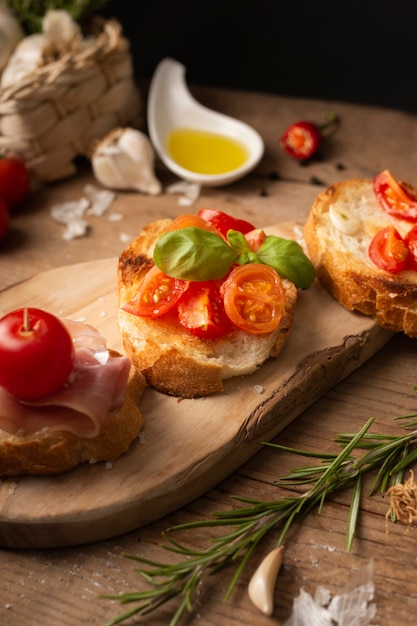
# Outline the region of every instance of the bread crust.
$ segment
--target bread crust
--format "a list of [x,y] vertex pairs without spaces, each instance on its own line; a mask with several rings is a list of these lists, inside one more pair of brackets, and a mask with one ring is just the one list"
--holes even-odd
[[[234,376],[249,374],[254,371],[270,356],[278,356],[292,328],[297,296],[297,291],[292,281],[282,280],[286,295],[285,313],[277,329],[267,335],[253,335],[237,329],[224,337],[204,340],[190,334],[168,315],[158,320],[136,316],[119,309],[119,324],[125,352],[132,362],[144,375],[149,385],[166,394],[187,398],[200,397],[224,390],[223,381]],[[118,267],[118,295],[120,308],[136,295],[140,282],[153,264],[153,249],[158,238],[168,230],[171,220],[159,220],[146,226],[121,254]]]
[[[372,179],[350,179],[332,185],[318,196],[311,209],[303,231],[309,256],[316,270],[316,275],[328,292],[348,310],[357,311],[374,318],[381,327],[394,332],[402,332],[411,337],[417,337],[417,273],[409,270],[393,274],[380,269],[368,257],[368,247],[373,237],[379,229],[392,223],[403,236],[414,225],[389,215],[381,208],[373,192]],[[342,233],[333,225],[329,213],[331,205],[343,211],[347,209],[362,222],[358,231],[351,235]]]
[[[0,429],[0,476],[35,475],[51,475],[68,471],[85,462],[91,463],[100,461],[113,462],[128,450],[143,428],[144,418],[138,404],[146,385],[143,375],[132,365],[129,376],[127,393],[122,404],[108,413],[104,420],[100,433],[94,438],[79,437],[72,433],[64,431],[44,431],[37,433],[19,433],[12,435]],[[114,351],[110,351],[113,356],[119,355]]]

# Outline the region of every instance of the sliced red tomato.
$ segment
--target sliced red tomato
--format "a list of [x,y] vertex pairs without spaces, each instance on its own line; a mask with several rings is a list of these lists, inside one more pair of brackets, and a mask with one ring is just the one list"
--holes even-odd
[[417,221],[417,198],[410,186],[399,182],[394,178],[388,170],[385,170],[374,177],[373,184],[374,192],[379,203],[386,212],[398,218],[411,221]]
[[245,237],[249,244],[253,252],[257,252],[266,238],[266,233],[261,229],[255,229],[245,233]]
[[255,226],[245,220],[236,218],[222,211],[211,209],[200,209],[197,215],[207,222],[215,226],[218,231],[226,238],[229,229],[238,231],[244,234],[255,229]]
[[179,299],[188,288],[190,282],[179,279],[169,277],[160,270],[157,266],[153,266],[146,274],[135,297],[124,305],[123,304],[122,309],[129,313],[140,316],[145,317],[157,318],[163,316],[175,307]]
[[230,332],[234,326],[226,314],[219,286],[216,281],[205,281],[203,282],[193,282],[178,304],[178,317],[179,321],[190,333],[202,338],[214,338],[222,336]]
[[253,263],[235,267],[223,284],[221,290],[223,295],[225,309],[228,316],[234,324],[243,330],[256,334],[269,333],[276,329],[280,322],[285,311],[285,292],[278,274],[272,267],[262,264]]
[[417,224],[408,232],[404,240],[405,244],[409,251],[409,269],[417,271]]
[[375,235],[370,244],[368,252],[370,258],[379,268],[391,273],[397,273],[406,269],[409,258],[409,252],[407,246],[398,231],[391,225],[382,229]]
[[170,231],[177,230],[189,227],[196,227],[207,231],[212,232],[218,235],[220,234],[216,227],[212,224],[208,222],[201,217],[197,215],[189,214],[182,214],[173,220],[173,221],[169,229]]

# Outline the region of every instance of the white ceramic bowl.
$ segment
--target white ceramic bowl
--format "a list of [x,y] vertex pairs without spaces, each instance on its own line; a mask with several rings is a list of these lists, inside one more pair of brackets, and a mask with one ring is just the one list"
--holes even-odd
[[[168,169],[185,181],[197,183],[204,186],[221,186],[232,182],[244,176],[256,167],[264,153],[264,143],[259,134],[251,127],[243,122],[205,107],[193,98],[188,89],[185,80],[185,66],[169,57],[160,62],[156,69],[151,82],[148,100],[147,117],[149,135],[156,152]],[[243,145],[247,152],[248,156],[243,165],[221,174],[209,174],[197,173],[186,169],[173,160],[168,152],[167,141],[172,131],[181,128],[186,128],[213,133],[224,136],[238,142]]]

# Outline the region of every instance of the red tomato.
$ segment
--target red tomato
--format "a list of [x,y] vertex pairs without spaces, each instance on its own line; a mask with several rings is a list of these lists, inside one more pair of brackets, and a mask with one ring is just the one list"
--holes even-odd
[[244,234],[255,229],[255,226],[248,222],[242,219],[235,218],[224,212],[212,209],[202,209],[198,211],[198,216],[202,218],[207,222],[215,226],[218,231],[225,237],[230,229],[238,231]]
[[179,279],[169,277],[156,266],[153,266],[147,273],[144,278],[135,297],[129,302],[122,306],[122,309],[129,313],[144,317],[158,318],[164,315],[174,308],[182,294],[188,289],[189,282]]
[[30,175],[26,166],[22,161],[16,158],[8,157],[0,158],[0,195],[6,202],[10,210],[21,204],[28,194],[30,185]]
[[265,232],[261,229],[255,229],[245,234],[245,237],[249,244],[253,252],[257,252],[266,238]]
[[67,380],[74,366],[74,352],[72,338],[64,325],[59,319],[47,312],[34,308],[14,310],[0,319],[0,385],[13,395],[22,400],[34,400],[48,395],[59,389]]
[[409,268],[417,272],[417,224],[408,232],[404,240],[405,244],[409,251]]
[[285,292],[279,276],[275,270],[269,266],[261,264],[253,263],[235,267],[223,284],[221,289],[223,294],[226,313],[233,323],[243,330],[256,334],[269,333],[276,329],[280,322],[285,311]]
[[305,160],[311,158],[318,149],[322,140],[321,130],[316,124],[306,121],[300,121],[290,125],[283,134],[280,139],[280,144],[287,154],[298,160]]
[[5,237],[9,227],[9,223],[10,219],[9,210],[6,203],[0,195],[0,241]]
[[398,218],[413,221],[417,221],[417,198],[413,193],[412,188],[404,183],[399,183],[391,174],[388,170],[385,170],[374,177],[373,184],[374,192],[379,203],[386,212]]
[[233,325],[225,313],[223,301],[217,281],[192,282],[190,287],[181,299],[178,305],[178,317],[179,321],[190,333],[202,338],[214,338],[222,336],[232,331]]
[[190,227],[196,227],[219,235],[219,231],[211,224],[197,215],[189,214],[183,214],[175,218],[172,223],[169,229],[170,231]]
[[379,268],[391,273],[397,273],[406,269],[409,259],[409,251],[403,239],[396,229],[392,226],[388,226],[377,232],[370,244],[368,252],[370,258]]

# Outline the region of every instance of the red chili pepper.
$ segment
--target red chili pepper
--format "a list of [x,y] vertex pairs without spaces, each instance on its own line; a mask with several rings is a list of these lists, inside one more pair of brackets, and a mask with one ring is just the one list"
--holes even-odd
[[337,118],[332,114],[327,114],[328,121],[324,124],[320,125],[304,120],[291,124],[286,130],[280,139],[280,146],[292,157],[301,161],[311,158],[317,151],[322,141],[322,130],[335,122]]

